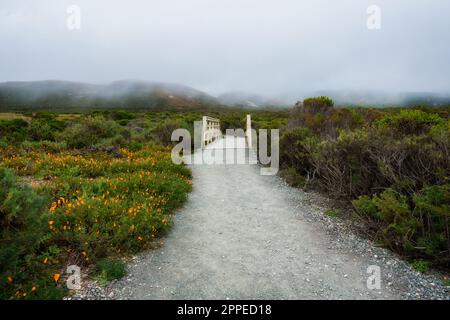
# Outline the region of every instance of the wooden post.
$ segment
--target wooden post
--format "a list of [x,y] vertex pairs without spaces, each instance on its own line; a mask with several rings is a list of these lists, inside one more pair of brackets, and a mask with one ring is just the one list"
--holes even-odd
[[207,117],[205,116],[203,116],[203,120],[202,133],[202,147],[203,149],[206,145],[206,141],[207,125]]
[[249,114],[247,115],[246,124],[246,134],[248,146],[250,148],[252,148],[252,142],[251,119],[251,115]]

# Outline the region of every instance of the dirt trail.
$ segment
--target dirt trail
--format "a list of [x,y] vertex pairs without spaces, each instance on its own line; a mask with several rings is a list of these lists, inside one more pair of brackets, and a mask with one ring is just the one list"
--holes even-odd
[[[373,247],[369,243],[350,234],[337,237],[328,230],[329,226],[320,219],[320,213],[308,203],[308,195],[300,190],[286,186],[282,180],[275,176],[261,176],[257,165],[205,165],[193,167],[193,191],[184,207],[176,214],[173,228],[164,240],[164,245],[138,257],[130,266],[129,277],[111,285],[109,296],[118,299],[381,299],[442,297],[442,287],[438,293],[428,293],[432,280],[410,271],[407,266],[385,250]],[[380,265],[382,278],[381,290],[368,290],[367,285],[367,268],[371,265]],[[342,243],[349,243],[353,248],[348,248]]]

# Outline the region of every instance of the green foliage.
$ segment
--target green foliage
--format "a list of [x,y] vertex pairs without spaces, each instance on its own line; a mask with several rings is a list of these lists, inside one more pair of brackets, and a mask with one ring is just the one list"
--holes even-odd
[[448,118],[448,111],[441,109],[386,109],[382,110],[318,108],[298,104],[293,110],[289,122],[289,128],[283,135],[280,142],[280,158],[284,176],[289,173],[288,180],[301,181],[295,174],[301,175],[309,181],[308,185],[317,186],[336,197],[352,200],[355,207],[377,238],[387,246],[403,254],[431,260],[435,263],[448,266],[450,262],[449,221],[448,215],[450,199],[448,194],[450,174],[450,122]]
[[80,148],[92,146],[104,139],[113,138],[121,133],[121,127],[116,122],[102,118],[103,117],[88,117],[82,121],[69,126],[57,136],[57,141],[66,141],[69,147],[76,148]]
[[450,279],[448,278],[444,278],[443,283],[444,286],[448,288],[450,287]]
[[385,244],[391,247],[403,250],[417,256],[431,257],[437,262],[447,264],[450,259],[450,246],[449,223],[450,185],[426,187],[419,192],[412,195],[412,199],[405,195],[399,194],[390,188],[372,197],[362,196],[352,202],[356,209],[363,217],[367,217],[380,223],[380,232],[378,236]]
[[26,139],[27,134],[28,122],[22,119],[14,119],[12,120],[0,120],[0,139],[8,143],[14,144],[15,143],[19,143]]
[[101,259],[96,264],[96,277],[98,281],[99,281],[101,285],[105,285],[113,280],[120,279],[126,275],[126,267],[125,263],[121,260],[117,259]]
[[318,145],[319,139],[311,133],[310,129],[304,128],[293,128],[285,131],[280,138],[280,162],[283,167],[290,167],[295,169],[300,175],[308,175],[312,174],[313,165],[311,161],[312,155]]
[[413,262],[412,261],[411,265],[414,270],[419,272],[421,273],[425,273],[430,270],[431,265],[432,264],[428,261],[421,260],[417,260]]
[[0,220],[1,230],[0,253],[0,295],[0,299],[21,298],[60,298],[64,291],[55,285],[51,275],[59,263],[52,259],[52,265],[47,265],[42,262],[46,253],[46,248],[49,244],[49,239],[47,223],[43,218],[45,199],[37,194],[29,187],[18,182],[16,177],[11,170],[0,168]]
[[325,211],[325,215],[332,218],[336,218],[341,216],[343,214],[337,209],[329,209]]
[[380,119],[381,120],[376,121],[376,125],[380,127],[385,128],[395,133],[402,135],[416,135],[425,133],[429,131],[432,126],[439,125],[443,124],[446,121],[437,114],[433,113],[427,113],[420,110],[402,110],[397,114],[391,115],[387,115]]
[[370,196],[363,195],[365,196],[360,196],[359,198],[352,201],[352,202],[354,206],[360,214],[373,219],[381,220],[382,218],[377,206]]
[[287,168],[281,170],[280,172],[280,176],[285,179],[288,184],[294,187],[299,187],[304,188],[307,186],[307,182],[304,176],[298,173],[295,169],[291,167],[287,167]]
[[303,104],[306,107],[318,109],[330,108],[334,106],[334,104],[333,100],[328,97],[324,96],[319,96],[321,97],[316,97],[304,99]]
[[415,214],[421,217],[422,223],[420,233],[417,241],[419,246],[425,248],[425,253],[440,262],[450,260],[450,188],[450,184],[445,184],[426,187],[418,193],[414,194],[413,198],[415,205]]
[[[168,146],[173,144],[172,139],[171,141],[172,133],[177,129],[191,129],[192,127],[192,133],[193,131],[193,126],[190,126],[186,123],[180,120],[166,120],[160,124],[155,128],[151,131],[155,139],[164,145]],[[191,134],[191,137],[193,137],[193,134]]]
[[[114,257],[122,257],[149,247],[153,240],[167,231],[171,224],[170,214],[185,201],[191,186],[189,169],[172,163],[169,148],[164,148],[152,138],[151,130],[152,126],[143,115],[129,114],[125,112],[107,113],[100,112],[92,115],[58,115],[47,113],[29,114],[29,121],[19,120],[0,121],[0,132],[5,133],[0,139],[0,221],[1,225],[0,260],[0,299],[59,299],[66,294],[65,283],[65,267],[74,261],[82,268],[101,260],[99,277],[105,281],[118,277],[124,272],[122,266],[114,262]],[[117,122],[130,120],[126,126],[122,126]],[[9,168],[11,168],[21,177],[17,178]]]
[[32,120],[28,128],[28,136],[31,140],[36,141],[46,140],[49,141],[54,141],[56,133],[61,131],[65,128],[65,123],[57,120],[53,117],[39,117]]

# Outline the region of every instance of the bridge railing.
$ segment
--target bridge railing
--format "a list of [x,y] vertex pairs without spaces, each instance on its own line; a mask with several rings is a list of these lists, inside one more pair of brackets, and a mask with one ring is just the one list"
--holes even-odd
[[246,118],[246,131],[245,131],[248,148],[252,149],[253,147],[253,141],[251,121],[251,116],[249,113]]
[[204,147],[212,142],[213,142],[221,137],[222,135],[220,128],[220,120],[218,119],[206,116],[203,116],[202,140],[202,147]]

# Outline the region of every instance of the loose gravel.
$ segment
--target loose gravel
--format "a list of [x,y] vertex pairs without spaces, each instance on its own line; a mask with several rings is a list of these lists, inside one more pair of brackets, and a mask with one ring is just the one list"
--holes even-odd
[[[415,271],[395,254],[358,235],[347,221],[325,215],[330,202],[315,192],[306,192],[289,186],[278,176],[261,176],[258,165],[206,165],[193,167],[194,188],[185,206],[175,214],[173,229],[161,242],[157,248],[133,257],[128,264],[128,276],[103,288],[93,281],[84,281],[84,288],[66,299],[437,299],[450,300],[450,290],[443,285],[443,275],[436,272],[424,275]],[[368,266],[379,266],[381,271],[381,289],[368,289]]]

